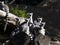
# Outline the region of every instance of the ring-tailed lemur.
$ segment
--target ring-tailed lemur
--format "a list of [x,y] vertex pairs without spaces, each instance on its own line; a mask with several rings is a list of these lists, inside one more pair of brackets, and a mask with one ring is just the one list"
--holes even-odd
[[5,33],[7,27],[8,21],[7,23],[8,19],[7,16],[8,18],[9,9],[8,5],[4,4],[4,1],[1,2],[1,3],[3,7],[2,9],[4,9],[2,10],[6,12],[5,21],[4,31]]

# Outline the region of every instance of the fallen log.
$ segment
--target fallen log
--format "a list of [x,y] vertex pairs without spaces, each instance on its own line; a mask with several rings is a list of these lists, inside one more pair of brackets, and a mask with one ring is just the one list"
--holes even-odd
[[[13,24],[16,25],[15,22],[16,22],[16,18],[18,18],[20,22],[21,23],[25,21],[23,17],[19,17],[11,13],[8,13],[8,17],[9,21],[8,22]],[[6,16],[6,12],[5,12],[1,10],[0,11],[0,17],[5,17]]]

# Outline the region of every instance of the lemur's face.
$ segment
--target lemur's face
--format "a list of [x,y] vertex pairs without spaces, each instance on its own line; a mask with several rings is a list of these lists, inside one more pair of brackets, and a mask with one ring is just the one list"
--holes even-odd
[[38,22],[42,20],[38,18],[37,20]]
[[42,18],[37,18],[38,21],[42,21]]
[[1,2],[0,2],[3,6],[4,5],[4,1],[3,1]]
[[31,13],[27,13],[28,16],[32,16]]
[[28,16],[31,17],[30,13]]
[[28,18],[32,17],[30,16],[32,15],[28,15]]

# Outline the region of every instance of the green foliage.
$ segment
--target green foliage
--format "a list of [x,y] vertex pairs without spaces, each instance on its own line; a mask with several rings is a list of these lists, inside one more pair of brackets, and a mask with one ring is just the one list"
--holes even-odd
[[10,10],[10,12],[20,17],[22,17],[27,18],[27,14],[25,10],[21,10],[17,7],[11,7]]

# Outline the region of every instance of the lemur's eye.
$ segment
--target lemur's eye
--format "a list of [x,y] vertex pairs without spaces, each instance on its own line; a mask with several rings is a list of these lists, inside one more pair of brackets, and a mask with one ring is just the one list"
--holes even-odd
[[31,16],[30,14],[29,16]]

